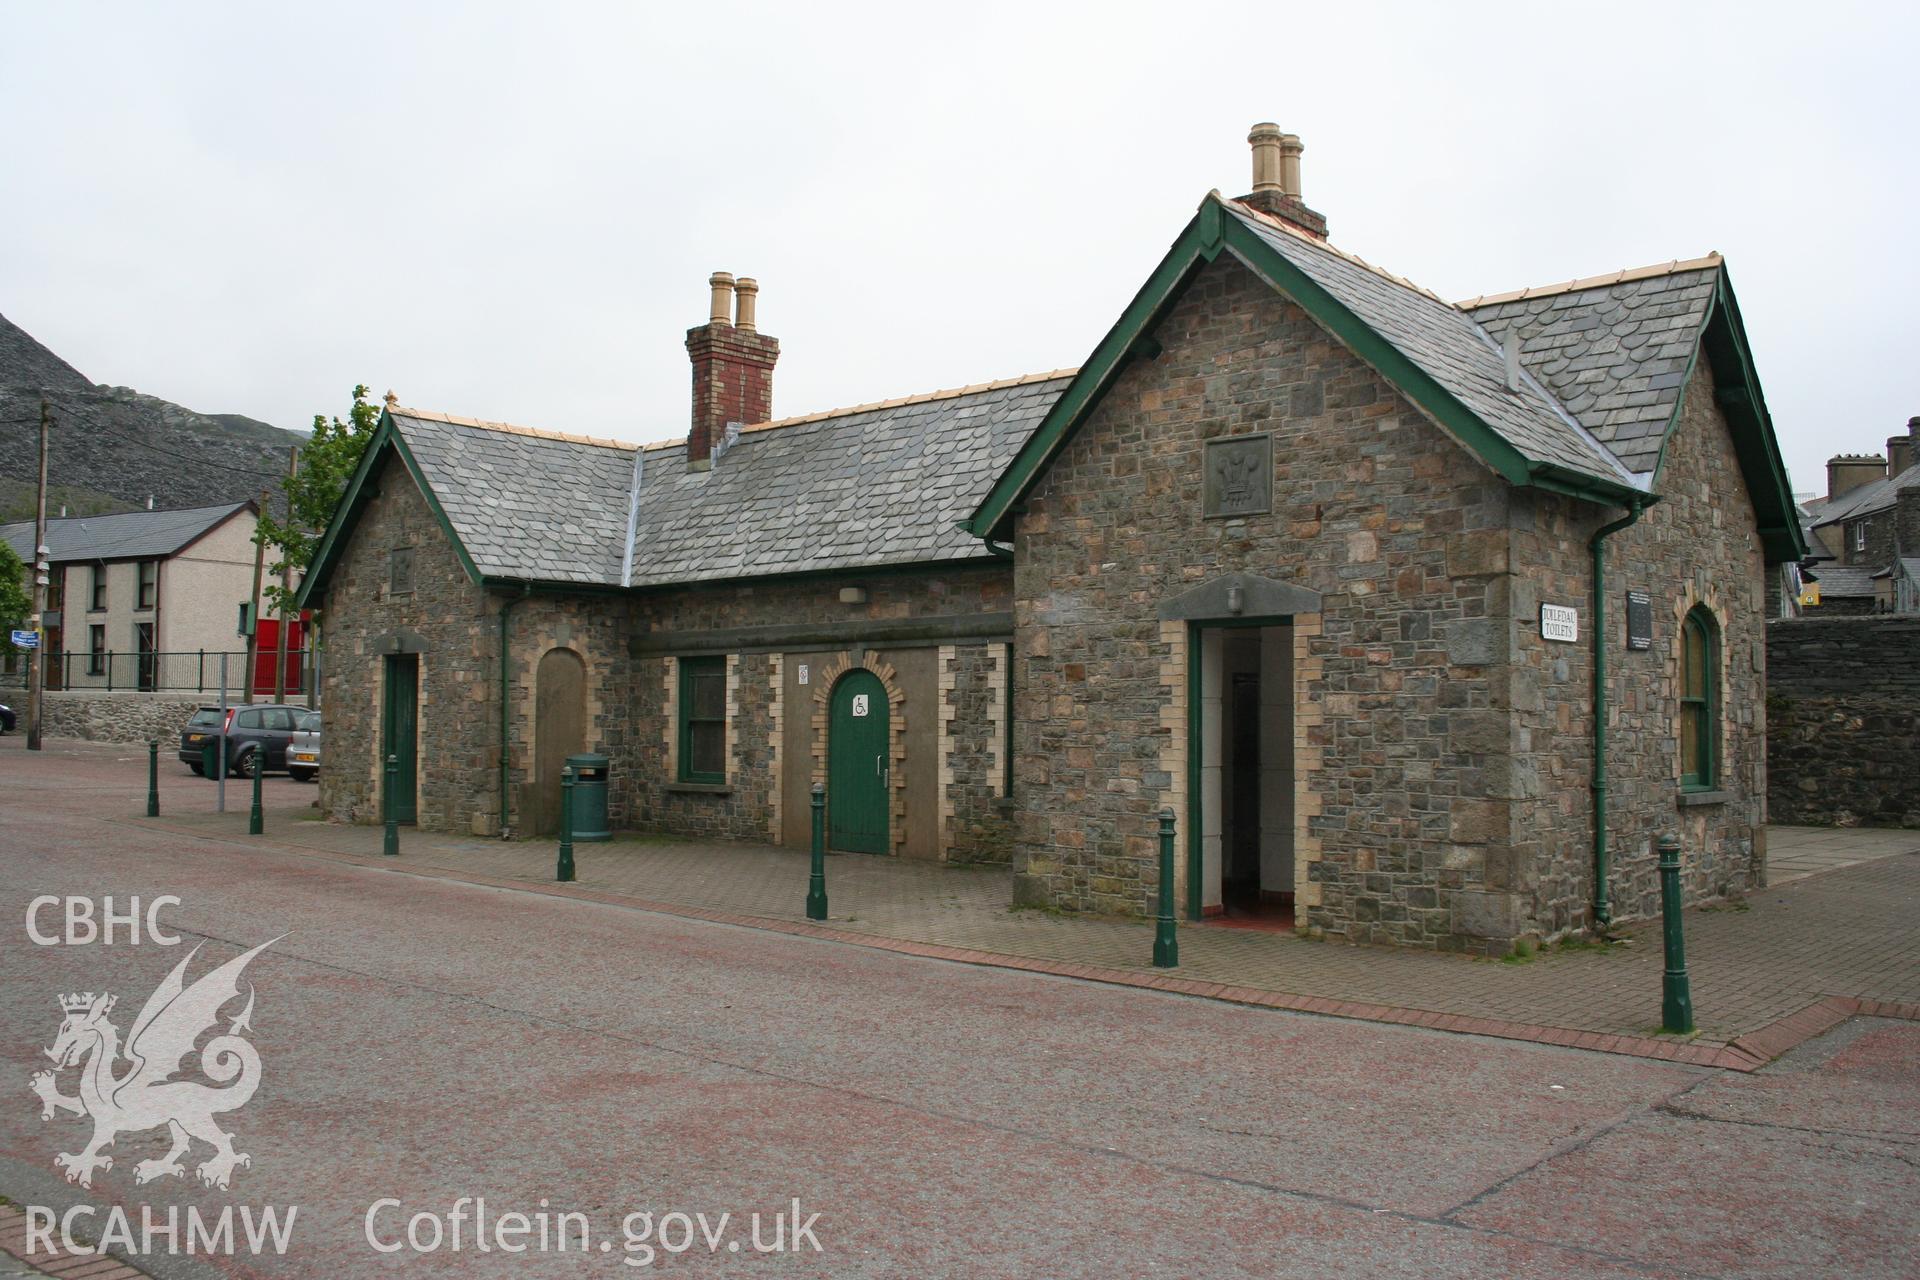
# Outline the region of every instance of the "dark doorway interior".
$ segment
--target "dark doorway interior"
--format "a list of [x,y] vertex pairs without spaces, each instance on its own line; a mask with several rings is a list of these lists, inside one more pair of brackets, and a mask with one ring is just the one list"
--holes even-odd
[[1283,731],[1272,702],[1291,697],[1280,647],[1288,643],[1288,632],[1277,628],[1227,629],[1221,643],[1221,756],[1220,905],[1212,919],[1221,924],[1267,929],[1290,929],[1294,915],[1290,860],[1275,857],[1290,828],[1291,812],[1285,802],[1291,783],[1290,721]]

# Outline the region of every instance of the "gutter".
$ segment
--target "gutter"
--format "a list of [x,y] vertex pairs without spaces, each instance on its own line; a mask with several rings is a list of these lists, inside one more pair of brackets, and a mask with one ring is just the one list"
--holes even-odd
[[1593,605],[1592,633],[1593,643],[1593,698],[1592,769],[1594,890],[1592,914],[1596,932],[1612,923],[1608,887],[1610,869],[1608,848],[1606,734],[1608,711],[1606,684],[1605,539],[1637,522],[1644,509],[1644,499],[1634,498],[1626,516],[1600,528],[1591,536]]
[[498,614],[500,706],[499,725],[499,834],[502,839],[509,838],[510,717],[509,617],[513,608],[528,599],[533,591],[532,584],[523,582],[520,596],[510,596],[503,601]]

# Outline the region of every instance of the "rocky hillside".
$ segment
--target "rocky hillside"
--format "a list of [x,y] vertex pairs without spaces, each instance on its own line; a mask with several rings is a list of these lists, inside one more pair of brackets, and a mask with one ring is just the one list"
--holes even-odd
[[150,497],[156,507],[182,507],[236,501],[273,486],[288,464],[288,449],[306,437],[242,415],[200,413],[129,388],[95,384],[5,317],[0,315],[0,521],[31,517],[33,511],[40,401],[45,396],[54,421],[49,458],[50,516],[64,504],[72,515],[145,507]]

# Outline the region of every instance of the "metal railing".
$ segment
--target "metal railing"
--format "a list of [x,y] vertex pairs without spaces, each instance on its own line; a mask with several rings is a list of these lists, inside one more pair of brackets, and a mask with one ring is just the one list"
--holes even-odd
[[[238,697],[246,693],[246,651],[201,650],[181,652],[63,651],[48,653],[45,686],[49,691],[152,692],[191,692],[217,694],[222,691],[223,657],[227,692]],[[288,698],[305,697],[314,687],[314,651],[288,650],[283,687]],[[252,689],[255,696],[275,694],[277,653],[269,648],[256,656]],[[15,670],[0,681],[24,684],[27,661],[22,654]]]

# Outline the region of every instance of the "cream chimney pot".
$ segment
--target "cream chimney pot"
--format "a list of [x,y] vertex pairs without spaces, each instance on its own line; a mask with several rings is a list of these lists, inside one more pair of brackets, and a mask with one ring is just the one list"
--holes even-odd
[[724,326],[729,325],[732,317],[735,280],[730,272],[714,272],[709,279],[711,290],[710,313],[709,324]]
[[1275,123],[1263,122],[1254,125],[1247,138],[1253,149],[1253,192],[1283,190],[1281,152],[1283,135]]
[[1279,167],[1279,185],[1284,194],[1297,199],[1301,198],[1301,157],[1304,147],[1298,135],[1284,133],[1278,141]]
[[740,277],[736,283],[736,296],[737,310],[734,323],[737,329],[747,332],[756,332],[756,304],[758,289],[757,281],[749,277]]

